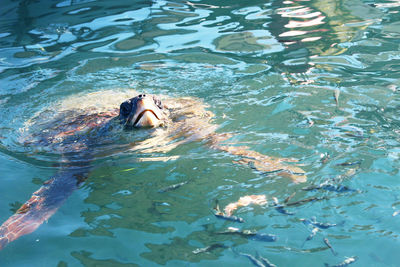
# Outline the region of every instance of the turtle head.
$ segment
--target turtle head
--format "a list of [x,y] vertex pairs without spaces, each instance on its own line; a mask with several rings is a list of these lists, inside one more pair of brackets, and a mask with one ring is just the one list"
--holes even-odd
[[163,110],[163,105],[160,99],[159,100],[156,96],[144,94],[139,94],[139,95],[123,102],[120,106],[120,111],[119,116],[121,123],[128,127],[157,127],[162,125],[165,119],[165,116]]

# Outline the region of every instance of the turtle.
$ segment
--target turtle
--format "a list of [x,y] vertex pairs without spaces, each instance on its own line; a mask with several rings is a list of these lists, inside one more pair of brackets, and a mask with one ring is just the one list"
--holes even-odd
[[[192,97],[171,97],[141,93],[132,90],[108,91],[110,90],[74,96],[39,112],[26,122],[22,130],[23,134],[20,141],[26,146],[31,147],[40,152],[50,152],[59,156],[60,160],[58,170],[54,176],[49,179],[8,219],[0,227],[0,249],[4,248],[7,244],[22,236],[34,232],[43,222],[48,220],[74,191],[79,188],[88,177],[93,167],[92,160],[130,150],[140,153],[165,153],[182,144],[194,141],[204,141],[210,148],[224,151],[239,157],[238,164],[248,164],[255,169],[265,172],[275,172],[280,175],[289,177],[296,182],[304,182],[306,178],[305,172],[299,167],[294,164],[286,163],[292,159],[273,158],[251,150],[247,147],[226,143],[232,135],[228,133],[216,133],[218,125],[212,122],[214,115],[200,99]],[[129,139],[132,135],[140,136],[133,141]]]

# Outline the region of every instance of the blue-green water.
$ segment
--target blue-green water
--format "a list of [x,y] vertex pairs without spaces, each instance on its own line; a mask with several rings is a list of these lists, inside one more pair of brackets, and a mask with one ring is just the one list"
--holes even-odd
[[[201,141],[182,145],[162,156],[177,158],[169,161],[139,161],[134,152],[112,154],[93,162],[94,167],[85,185],[74,193],[58,211],[34,233],[22,237],[0,251],[0,266],[222,266],[252,266],[251,261],[238,253],[264,256],[278,266],[321,266],[325,263],[336,264],[351,256],[359,257],[354,266],[399,266],[399,216],[394,216],[400,208],[399,178],[400,84],[400,5],[398,1],[338,1],[90,1],[14,1],[2,0],[0,19],[0,221],[5,221],[43,182],[57,172],[58,155],[38,152],[24,146],[19,137],[26,121],[35,113],[68,96],[105,90],[118,90],[126,88],[174,97],[198,97],[208,104],[220,132],[234,133],[233,142],[270,156],[296,158],[307,173],[308,181],[299,185],[273,173],[260,173],[247,166],[234,164],[236,157],[210,148]],[[270,205],[241,207],[234,214],[246,220],[243,224],[219,220],[210,212],[216,198],[222,207],[244,195],[265,194],[269,202],[275,197],[281,201],[296,191],[291,202],[310,197],[327,197],[323,200],[286,208],[295,215],[281,214]],[[230,226],[278,235],[277,242],[264,242],[233,235],[217,235]],[[313,217],[318,221],[340,224],[328,229],[321,229],[311,240],[304,242],[313,228],[300,220]],[[354,191],[343,192],[321,189],[307,192],[301,189],[326,182],[347,187]],[[160,193],[160,188],[185,181],[191,181],[176,190]],[[196,254],[192,251],[217,243],[226,247]],[[322,238],[328,238],[337,256],[324,244]],[[348,166],[337,164],[357,161],[362,163]]]

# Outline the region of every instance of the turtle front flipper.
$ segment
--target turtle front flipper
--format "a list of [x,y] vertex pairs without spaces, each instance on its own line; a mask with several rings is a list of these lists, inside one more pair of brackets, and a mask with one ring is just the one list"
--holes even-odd
[[89,171],[89,167],[83,167],[79,168],[62,169],[51,179],[45,182],[40,189],[33,193],[32,197],[19,208],[16,213],[4,222],[0,227],[0,249],[4,248],[9,243],[24,235],[31,233],[37,229],[42,223],[50,218],[72,193],[76,189],[77,189],[80,183],[85,180]]

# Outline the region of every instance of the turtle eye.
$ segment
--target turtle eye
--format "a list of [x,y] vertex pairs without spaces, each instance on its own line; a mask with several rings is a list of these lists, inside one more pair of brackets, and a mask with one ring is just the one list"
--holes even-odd
[[120,109],[120,115],[124,117],[128,116],[130,113],[132,108],[132,104],[128,102],[125,102],[121,104]]

